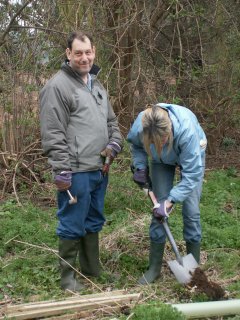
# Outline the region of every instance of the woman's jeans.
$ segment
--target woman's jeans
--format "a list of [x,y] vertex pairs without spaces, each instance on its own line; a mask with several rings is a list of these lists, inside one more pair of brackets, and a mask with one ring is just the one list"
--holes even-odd
[[[199,203],[202,190],[202,185],[205,167],[203,167],[202,176],[198,184],[188,197],[184,201],[182,205],[183,227],[183,237],[186,242],[195,243],[201,243],[201,235],[200,212]],[[167,199],[170,191],[172,189],[174,180],[176,166],[168,165],[160,163],[152,162],[151,165],[151,171],[153,190],[159,202]],[[166,235],[163,227],[155,217],[153,217],[151,222],[150,229],[150,237],[151,241],[159,243],[164,243],[166,240]],[[174,210],[170,216],[170,220],[174,218]]]
[[62,238],[71,239],[78,239],[85,236],[88,233],[94,233],[98,232],[102,229],[105,219],[103,212],[104,206],[104,201],[108,180],[108,176],[103,176],[101,169],[96,171],[88,172],[77,172],[72,174],[72,184],[69,190],[74,197],[77,197],[77,204],[69,204],[69,196],[66,191],[58,192],[58,208],[57,215],[59,222],[57,229],[57,235]]

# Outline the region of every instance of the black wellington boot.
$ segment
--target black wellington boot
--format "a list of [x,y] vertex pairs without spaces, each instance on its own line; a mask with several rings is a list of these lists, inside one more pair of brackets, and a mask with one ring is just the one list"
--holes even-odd
[[85,237],[81,238],[79,244],[79,261],[81,268],[81,272],[86,276],[99,277],[101,269],[100,267],[99,254],[99,234],[97,233],[87,233]]
[[59,261],[60,265],[61,277],[61,288],[65,290],[69,290],[71,291],[78,292],[84,289],[84,286],[77,281],[75,277],[76,273],[74,269],[76,265],[76,260],[78,252],[78,240],[62,239],[61,237],[59,240],[59,256],[61,257]]
[[138,283],[142,285],[146,285],[153,282],[160,277],[160,275],[164,253],[165,243],[159,243],[151,242],[150,244],[149,263],[149,268],[144,274],[138,281]]
[[199,243],[194,243],[186,242],[186,246],[187,254],[190,254],[191,253],[195,259],[197,263],[200,263],[200,250],[201,244]]

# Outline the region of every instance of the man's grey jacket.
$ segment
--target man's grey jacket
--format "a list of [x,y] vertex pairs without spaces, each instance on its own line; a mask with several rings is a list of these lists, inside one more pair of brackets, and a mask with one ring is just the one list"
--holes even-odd
[[105,148],[109,142],[115,142],[122,146],[122,137],[118,125],[117,119],[108,99],[106,91],[101,84],[91,72],[92,82],[92,90],[89,89],[78,73],[73,71],[66,61],[62,66],[60,71],[52,78],[47,83],[40,92],[40,119],[42,146],[54,173],[58,173],[62,171],[71,170],[74,172],[83,172],[101,169],[103,165],[103,160],[100,154]]

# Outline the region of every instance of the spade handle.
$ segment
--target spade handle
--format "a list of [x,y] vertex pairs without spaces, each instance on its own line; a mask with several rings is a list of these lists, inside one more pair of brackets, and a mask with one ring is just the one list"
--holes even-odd
[[[176,256],[177,261],[183,266],[183,260],[180,254],[173,236],[169,228],[168,222],[167,218],[164,218],[162,224],[164,228],[166,234],[169,241]],[[153,192],[154,191],[149,190],[148,192],[149,196],[152,201],[152,202],[155,206],[158,202]]]

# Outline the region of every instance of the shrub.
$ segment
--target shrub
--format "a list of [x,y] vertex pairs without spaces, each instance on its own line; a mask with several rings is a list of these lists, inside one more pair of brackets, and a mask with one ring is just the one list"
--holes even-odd
[[169,305],[163,303],[155,302],[153,303],[139,305],[133,309],[134,314],[132,318],[132,320],[150,320],[148,319],[155,320],[185,320],[186,318],[183,314],[176,309]]

